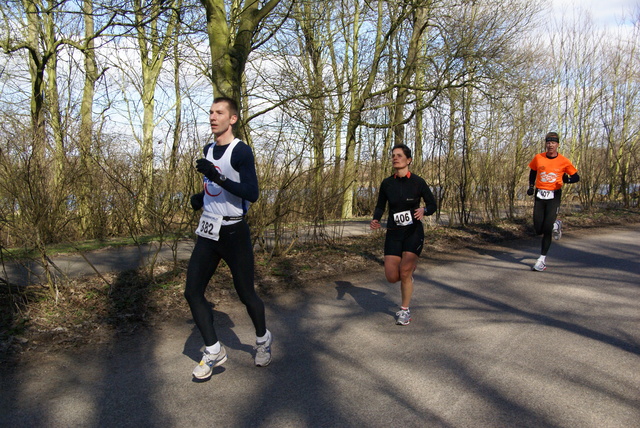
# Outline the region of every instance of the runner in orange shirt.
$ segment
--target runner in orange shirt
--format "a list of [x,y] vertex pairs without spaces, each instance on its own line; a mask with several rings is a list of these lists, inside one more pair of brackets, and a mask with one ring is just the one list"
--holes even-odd
[[536,234],[543,235],[540,256],[531,269],[537,271],[544,271],[546,267],[546,256],[550,247],[552,237],[557,240],[562,236],[562,223],[557,218],[561,197],[563,183],[575,183],[579,181],[577,170],[568,159],[558,153],[559,137],[556,132],[549,132],[545,138],[545,144],[546,152],[537,154],[529,164],[530,170],[528,195],[535,195],[533,222]]

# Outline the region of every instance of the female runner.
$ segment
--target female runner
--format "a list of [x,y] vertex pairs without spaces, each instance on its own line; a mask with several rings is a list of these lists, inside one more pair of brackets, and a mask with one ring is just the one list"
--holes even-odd
[[[400,309],[396,314],[396,325],[407,325],[411,322],[410,303],[413,291],[413,273],[416,268],[418,258],[422,251],[424,239],[424,232],[421,220],[426,216],[432,215],[436,210],[436,201],[429,187],[423,179],[408,170],[412,160],[411,150],[404,144],[393,146],[392,153],[392,162],[395,173],[382,181],[376,206],[370,226],[372,230],[381,229],[380,220],[388,203],[389,211],[384,249],[384,264],[386,280],[392,283],[401,282],[401,304]],[[425,203],[425,207],[420,207],[421,198]]]

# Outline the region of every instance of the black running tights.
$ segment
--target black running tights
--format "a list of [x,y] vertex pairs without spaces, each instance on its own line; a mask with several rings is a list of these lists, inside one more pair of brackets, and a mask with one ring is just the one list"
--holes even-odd
[[219,241],[214,241],[206,238],[198,237],[188,265],[186,284],[184,295],[190,307],[194,321],[202,336],[206,346],[214,345],[218,340],[213,323],[213,311],[211,305],[205,298],[205,290],[220,261],[224,260],[229,267],[232,275],[235,289],[241,301],[245,306],[255,328],[257,336],[263,336],[266,332],[265,310],[263,302],[257,294],[254,285],[254,261],[249,228],[245,220],[234,224],[221,227]]
[[552,238],[553,226],[556,220],[560,205],[561,190],[556,190],[554,193],[554,198],[549,200],[543,200],[535,197],[534,207],[533,222],[535,233],[538,235],[543,235],[541,246],[541,255],[546,255],[550,247]]

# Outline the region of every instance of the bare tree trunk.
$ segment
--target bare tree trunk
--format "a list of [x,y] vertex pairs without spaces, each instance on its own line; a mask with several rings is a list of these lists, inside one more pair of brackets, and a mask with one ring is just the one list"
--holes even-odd
[[[162,70],[165,58],[171,45],[175,43],[174,36],[178,17],[177,8],[168,9],[163,0],[153,0],[150,9],[143,7],[141,0],[134,0],[134,7],[136,24],[135,28],[141,65],[142,79],[142,91],[141,95],[143,110],[141,149],[141,185],[139,194],[137,198],[137,212],[141,213],[143,208],[152,209],[153,205],[154,157],[154,146],[153,141],[155,126],[155,93],[159,76]],[[163,16],[166,9],[168,17],[166,24],[160,25],[158,21]],[[175,7],[175,0],[171,3]]]
[[[260,8],[260,2],[253,0],[242,1],[237,0],[231,13],[231,20],[227,23],[227,14],[224,0],[200,0],[206,11],[207,27],[212,64],[211,75],[214,96],[224,96],[233,98],[240,104],[242,99],[240,93],[245,65],[252,48],[253,37],[259,25],[278,4],[281,0],[269,0]],[[234,34],[231,29],[237,30]]]
[[[176,101],[175,102],[175,116],[173,128],[173,134],[169,164],[169,176],[173,177],[176,172],[178,161],[178,154],[181,143],[182,125],[182,98],[180,76],[181,55],[180,54],[179,43],[177,41],[173,44],[174,76],[174,93]],[[179,20],[176,24],[176,33],[178,36],[181,32],[181,23]],[[182,0],[178,0],[176,4],[176,8],[180,9],[182,5]]]
[[462,141],[461,158],[462,162],[461,175],[461,181],[458,189],[459,197],[459,213],[461,224],[469,224],[471,212],[472,188],[473,179],[474,137],[472,131],[471,117],[472,99],[472,88],[462,88],[462,115],[463,119],[462,126]]
[[94,164],[92,158],[93,134],[93,106],[96,82],[98,77],[94,38],[95,32],[93,9],[93,0],[83,0],[84,33],[86,46],[82,49],[85,71],[84,84],[80,109],[80,133],[78,139],[78,144],[80,160],[80,171],[78,187],[78,207],[80,216],[81,230],[85,231],[89,237],[101,238],[106,231],[104,227],[96,223],[96,206],[92,203],[94,187],[92,181],[95,176],[89,172]]
[[323,181],[325,162],[324,152],[325,148],[325,108],[324,103],[325,91],[323,77],[322,45],[316,18],[310,2],[304,2],[301,9],[297,6],[296,11],[303,38],[303,51],[307,54],[303,61],[309,94],[311,140],[313,161],[312,173],[313,179],[312,183],[313,195],[310,208],[315,224],[324,220],[326,206],[323,202],[325,187]]
[[351,42],[352,64],[351,79],[351,97],[349,109],[347,126],[344,168],[342,180],[342,186],[344,190],[342,204],[342,218],[349,218],[353,216],[355,192],[357,188],[358,179],[357,168],[355,160],[357,145],[357,128],[362,124],[362,114],[367,100],[371,97],[373,89],[381,63],[382,55],[391,37],[398,29],[399,23],[404,20],[405,15],[401,14],[389,18],[391,23],[387,31],[383,31],[388,27],[385,22],[384,1],[378,0],[377,5],[377,13],[376,32],[374,48],[370,65],[363,82],[358,79],[360,72],[358,64],[359,50],[358,41],[360,26],[358,8],[353,18],[353,36]]
[[39,0],[24,0],[24,5],[28,23],[27,40],[29,55],[29,68],[31,79],[31,119],[34,138],[33,143],[33,152],[34,158],[40,162],[44,162],[46,150],[45,143],[44,94],[45,96],[45,72],[47,56],[42,54],[39,49],[40,45],[39,35],[42,27],[40,13],[42,9],[42,2]]
[[[47,84],[47,100],[52,139],[54,144],[53,151],[53,183],[56,188],[62,183],[63,179],[65,159],[66,157],[64,139],[67,131],[63,130],[61,115],[57,79],[58,81],[57,67],[58,63],[57,54],[53,54],[47,62],[46,68]],[[47,16],[45,20],[45,34],[47,38],[49,46],[56,44],[53,23],[51,17]]]
[[428,19],[430,15],[429,5],[430,1],[425,4],[418,4],[413,11],[412,22],[412,30],[408,44],[406,61],[402,70],[400,77],[396,100],[394,106],[394,115],[392,121],[394,132],[394,144],[407,144],[404,137],[405,115],[408,95],[414,92],[410,89],[416,77],[416,71],[419,65],[419,60],[421,56],[420,47],[421,49],[423,35],[428,23]]

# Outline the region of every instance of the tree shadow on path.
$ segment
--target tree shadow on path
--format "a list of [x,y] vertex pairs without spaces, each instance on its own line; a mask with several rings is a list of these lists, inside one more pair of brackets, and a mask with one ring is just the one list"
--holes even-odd
[[432,286],[446,291],[450,293],[482,304],[504,313],[509,313],[538,324],[553,327],[613,346],[624,351],[634,354],[640,355],[640,344],[618,338],[609,334],[599,332],[591,328],[571,322],[565,321],[552,316],[528,311],[498,300],[484,296],[472,291],[463,290],[438,281],[431,281]]
[[366,312],[387,314],[393,317],[396,313],[391,309],[397,307],[397,304],[386,297],[386,293],[379,291],[363,287],[359,287],[348,281],[335,281],[337,294],[336,300],[344,300],[346,294],[352,297],[357,304]]

